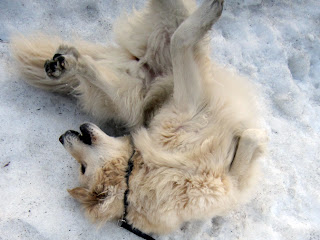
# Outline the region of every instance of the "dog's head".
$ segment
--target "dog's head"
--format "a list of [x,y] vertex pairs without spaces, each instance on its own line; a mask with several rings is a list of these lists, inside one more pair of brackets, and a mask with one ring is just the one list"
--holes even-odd
[[[65,148],[79,163],[80,186],[68,191],[74,198],[84,205],[91,217],[95,220],[103,218],[106,216],[97,216],[102,212],[100,208],[110,208],[111,203],[116,215],[121,214],[122,210],[121,201],[117,201],[123,199],[123,192],[126,188],[124,178],[128,160],[133,152],[129,137],[121,137],[117,138],[111,137],[106,134],[94,124],[86,123],[80,126],[80,133],[72,130],[67,131],[59,139]],[[117,216],[108,216],[112,218]]]

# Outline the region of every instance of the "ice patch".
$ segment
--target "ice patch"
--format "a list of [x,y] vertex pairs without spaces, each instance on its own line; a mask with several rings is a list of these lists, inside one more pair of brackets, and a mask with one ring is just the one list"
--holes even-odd
[[301,80],[305,78],[308,74],[310,70],[310,57],[308,54],[299,52],[300,53],[296,53],[289,57],[288,62],[288,66],[292,75],[294,79]]
[[304,110],[304,104],[302,100],[298,94],[292,93],[288,93],[284,94],[278,94],[274,95],[274,100],[277,105],[281,111],[291,117],[299,118],[302,114]]
[[12,240],[25,239],[40,240],[44,240],[48,239],[48,238],[41,234],[36,228],[25,221],[20,219],[11,219],[13,220],[1,221],[0,224],[0,233],[1,231],[0,239],[8,239]]

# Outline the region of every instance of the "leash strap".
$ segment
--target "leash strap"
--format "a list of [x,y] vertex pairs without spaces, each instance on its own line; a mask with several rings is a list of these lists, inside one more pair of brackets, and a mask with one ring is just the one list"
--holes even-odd
[[131,224],[128,224],[126,218],[128,211],[128,203],[129,185],[129,178],[134,166],[133,159],[133,157],[136,151],[134,149],[133,152],[128,162],[128,166],[126,172],[126,177],[125,175],[126,180],[127,188],[124,194],[124,213],[122,218],[120,227],[121,227],[127,230],[144,239],[149,240],[155,240],[155,239],[148,235],[135,228],[133,228]]
[[155,240],[155,239],[148,235],[144,233],[137,229],[133,228],[131,224],[126,223],[126,221],[122,221],[121,226],[123,228],[127,230],[144,239],[149,240]]

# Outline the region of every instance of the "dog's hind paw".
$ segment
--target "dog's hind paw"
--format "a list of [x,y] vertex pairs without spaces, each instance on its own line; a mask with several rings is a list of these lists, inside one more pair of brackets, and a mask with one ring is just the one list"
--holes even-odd
[[48,77],[53,78],[59,78],[63,73],[66,69],[66,64],[65,57],[60,54],[55,54],[52,60],[47,60],[44,65],[45,70]]

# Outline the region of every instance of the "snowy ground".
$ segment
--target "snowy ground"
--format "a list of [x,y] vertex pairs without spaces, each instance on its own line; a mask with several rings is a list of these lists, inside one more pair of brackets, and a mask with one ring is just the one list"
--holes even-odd
[[[212,34],[212,57],[222,64],[237,69],[240,73],[249,77],[260,90],[261,104],[265,117],[266,126],[270,136],[270,155],[262,161],[264,176],[255,198],[248,204],[224,217],[215,218],[211,221],[186,224],[181,230],[160,239],[244,239],[248,240],[271,239],[316,240],[320,239],[320,74],[320,0],[227,0],[222,18],[214,27]],[[0,240],[29,239],[139,239],[130,233],[120,228],[112,221],[99,230],[86,220],[79,206],[68,194],[66,189],[77,186],[77,163],[71,158],[58,141],[59,135],[68,129],[76,129],[81,123],[92,119],[79,111],[74,101],[67,97],[45,92],[26,85],[16,73],[11,59],[8,44],[12,32],[28,33],[38,31],[57,34],[69,39],[74,35],[96,42],[104,42],[111,39],[111,27],[114,20],[123,9],[130,11],[133,5],[138,8],[143,6],[144,1],[106,0],[54,0],[50,1],[40,0],[0,0],[0,124]]]

